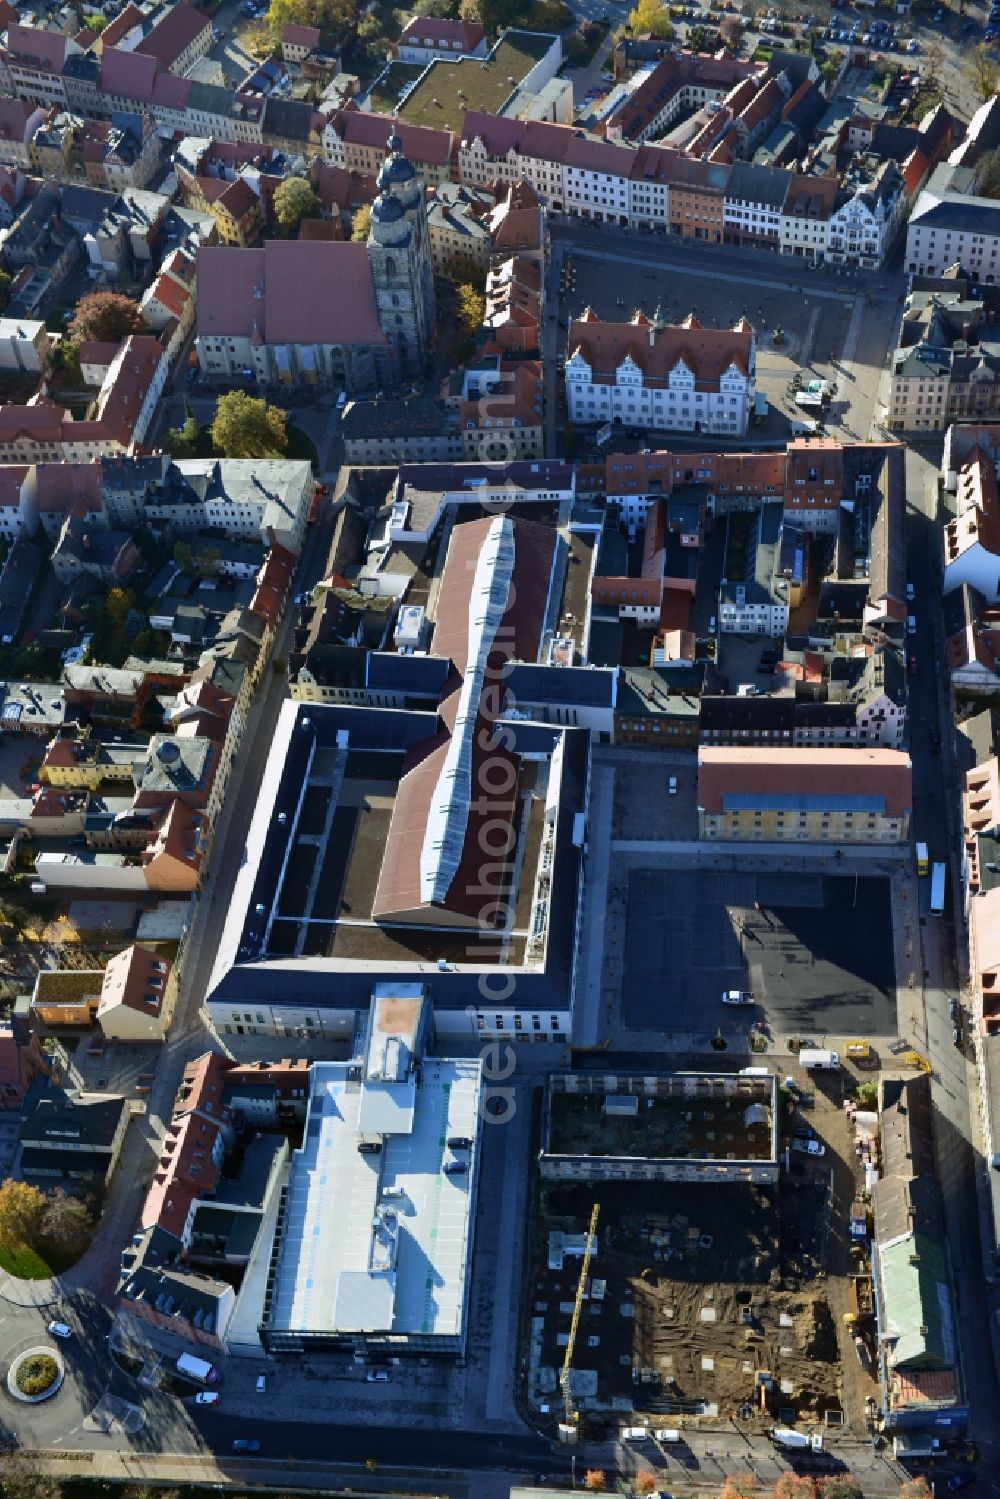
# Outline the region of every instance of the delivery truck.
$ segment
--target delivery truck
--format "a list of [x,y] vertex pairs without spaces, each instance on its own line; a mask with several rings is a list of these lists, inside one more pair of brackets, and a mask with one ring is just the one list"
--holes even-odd
[[773,1428],[771,1432],[772,1441],[777,1445],[787,1450],[822,1452],[823,1448],[823,1435],[819,1432],[810,1434],[790,1428]]
[[179,1375],[206,1386],[213,1386],[219,1382],[219,1372],[210,1362],[188,1354],[183,1354],[177,1359],[176,1368]]
[[811,1048],[803,1048],[799,1053],[798,1059],[801,1066],[808,1070],[835,1070],[840,1068],[840,1060],[837,1052],[830,1050]]
[[932,865],[931,877],[930,910],[932,914],[942,914],[944,910],[946,881],[946,865],[942,862],[937,862]]

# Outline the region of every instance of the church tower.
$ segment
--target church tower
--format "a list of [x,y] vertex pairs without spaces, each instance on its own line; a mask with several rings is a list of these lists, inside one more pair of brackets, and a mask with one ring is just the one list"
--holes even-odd
[[414,376],[422,373],[431,348],[436,309],[424,190],[410,161],[402,153],[401,141],[395,134],[389,138],[389,153],[377,177],[379,192],[372,209],[371,229],[367,247],[380,323],[387,335],[397,344],[403,375]]

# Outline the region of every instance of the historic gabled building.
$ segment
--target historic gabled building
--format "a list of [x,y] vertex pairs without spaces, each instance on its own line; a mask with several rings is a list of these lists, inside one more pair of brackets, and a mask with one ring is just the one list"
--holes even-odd
[[628,323],[602,322],[590,308],[570,325],[565,375],[569,421],[579,425],[613,423],[644,430],[745,434],[755,392],[755,335],[745,317],[731,330],[706,330],[692,314],[677,326],[668,326],[658,317],[651,321],[638,311]]

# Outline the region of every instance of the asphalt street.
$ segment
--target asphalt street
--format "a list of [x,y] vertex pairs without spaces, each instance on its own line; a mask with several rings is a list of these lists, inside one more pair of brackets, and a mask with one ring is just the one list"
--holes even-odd
[[[965,943],[960,897],[947,903],[944,917],[923,916],[925,1046],[933,1068],[931,1080],[937,1165],[957,1291],[965,1383],[971,1404],[973,1432],[995,1480],[1000,1469],[996,1413],[1000,1406],[995,1362],[988,1329],[995,1327],[1000,1296],[984,1282],[974,1151],[978,1143],[978,1113],[969,1107],[978,1087],[973,1057],[964,1037],[965,1014],[960,1010],[962,1043],[955,1046],[950,1002],[963,999],[955,938]],[[940,603],[940,563],[936,473],[941,454],[940,443],[907,450],[907,573],[914,586],[916,676],[912,678],[911,756],[914,769],[914,836],[928,842],[931,859],[948,859],[951,897],[961,890],[958,843],[960,778],[955,764],[952,710],[944,661]],[[921,909],[928,911],[925,892]]]

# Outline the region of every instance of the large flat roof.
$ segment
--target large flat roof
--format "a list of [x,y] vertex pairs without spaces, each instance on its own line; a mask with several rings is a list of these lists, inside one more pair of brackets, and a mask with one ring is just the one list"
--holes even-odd
[[479,58],[439,59],[430,64],[399,107],[399,114],[408,122],[461,132],[468,109],[498,114],[519,85],[551,48],[555,40],[553,35],[509,30],[493,48],[487,60]]
[[[473,1217],[476,1145],[468,1154],[468,1171],[458,1176],[443,1172],[449,1135],[476,1139],[481,1073],[479,1060],[426,1058],[410,1091],[413,1105],[406,1132],[387,1135],[380,1153],[358,1151],[368,1084],[350,1080],[348,1063],[315,1063],[312,1070],[312,1090],[304,1143],[294,1155],[268,1325],[270,1330],[332,1335],[362,1333],[398,1338],[425,1337],[461,1338],[464,1328]],[[386,1187],[402,1187],[403,1196],[384,1197]]]

